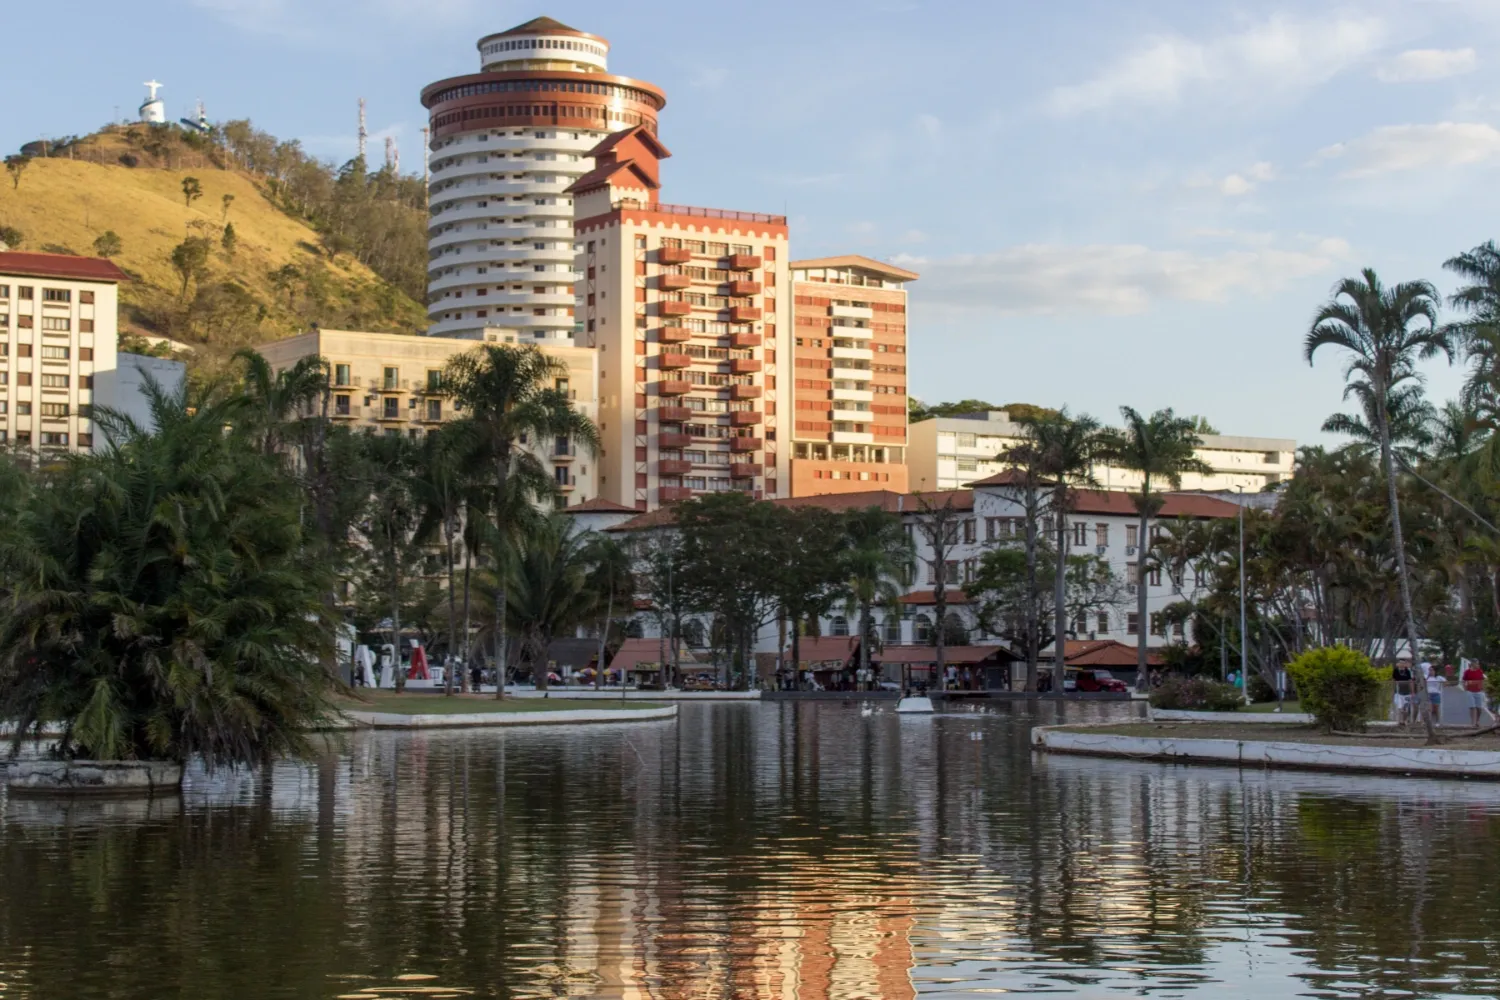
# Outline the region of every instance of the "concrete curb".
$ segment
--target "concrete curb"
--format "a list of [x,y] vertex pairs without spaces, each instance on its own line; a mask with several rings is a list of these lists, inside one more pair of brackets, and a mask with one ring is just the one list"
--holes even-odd
[[1212,712],[1177,710],[1160,710],[1148,707],[1148,721],[1209,722],[1220,722],[1238,724],[1312,724],[1315,720],[1311,714],[1301,713]]
[[1461,777],[1500,780],[1500,752],[1455,750],[1447,747],[1418,748],[1338,746],[1269,740],[1265,741],[1129,736],[1091,731],[1087,725],[1034,727],[1030,733],[1033,748],[1048,752],[1193,763],[1416,775],[1432,777]]
[[646,701],[651,702],[674,701],[684,702],[707,701],[752,701],[761,699],[761,691],[631,691],[623,700],[619,692],[584,690],[551,689],[545,693],[529,689],[507,691],[507,697],[525,700],[548,698],[552,700],[610,701],[618,703],[622,701]]
[[343,713],[354,727],[381,729],[414,729],[565,725],[604,723],[626,723],[676,718],[679,707],[672,705],[657,708],[624,710],[586,709],[537,712],[505,712],[441,715],[406,715],[354,711]]

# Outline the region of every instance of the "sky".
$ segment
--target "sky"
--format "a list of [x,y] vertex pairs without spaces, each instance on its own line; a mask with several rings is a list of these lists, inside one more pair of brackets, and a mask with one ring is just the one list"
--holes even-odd
[[[1113,422],[1121,405],[1203,415],[1223,433],[1331,442],[1318,428],[1341,404],[1342,364],[1332,353],[1307,366],[1300,350],[1310,319],[1338,279],[1373,266],[1387,283],[1426,278],[1451,291],[1443,260],[1495,236],[1500,214],[1500,0],[1375,0],[1346,3],[1227,3],[1220,0],[989,0],[985,2],[766,0],[754,5],[483,0],[161,0],[146,6],[107,0],[11,1],[5,18],[11,38],[68,38],[65,71],[47,72],[27,57],[0,61],[0,82],[12,96],[0,121],[0,151],[133,115],[148,79],[162,80],[170,117],[187,116],[201,97],[212,120],[245,118],[332,161],[354,155],[358,98],[367,98],[374,155],[394,135],[407,172],[420,170],[421,87],[439,78],[478,71],[477,39],[543,13],[611,41],[610,71],[656,83],[668,93],[660,135],[674,155],[664,166],[663,201],[788,215],[795,257],[859,252],[921,272],[911,289],[909,393],[928,402],[964,398],[1063,406]],[[1439,401],[1457,392],[1462,369],[1429,366],[1429,392]]]

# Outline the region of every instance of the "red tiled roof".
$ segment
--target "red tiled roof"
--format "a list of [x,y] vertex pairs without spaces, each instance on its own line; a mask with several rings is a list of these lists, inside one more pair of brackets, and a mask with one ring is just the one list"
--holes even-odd
[[653,191],[660,186],[646,174],[644,170],[636,166],[634,159],[627,159],[622,161],[606,163],[596,167],[582,176],[565,190],[565,193],[578,194],[604,186],[617,174],[628,172],[634,176],[636,183],[629,185]]
[[560,513],[564,514],[587,513],[624,513],[637,514],[638,510],[605,499],[596,497],[578,504],[561,509]]
[[131,280],[129,276],[111,261],[102,258],[82,257],[61,254],[0,251],[0,274],[33,277],[48,277],[108,283],[117,283]]
[[670,152],[650,130],[641,124],[609,134],[585,155],[589,158],[597,160],[628,138],[636,137],[661,160],[672,156]]
[[[969,490],[935,491],[907,494],[886,490],[873,490],[861,492],[824,494],[802,497],[772,499],[770,503],[786,507],[817,507],[836,511],[855,510],[876,506],[890,513],[907,513],[920,512],[923,499],[937,508],[951,502],[955,510],[972,511],[974,502],[973,492]],[[627,531],[658,527],[672,522],[671,506],[664,506],[615,527],[609,530]]]
[[[1138,662],[1137,647],[1111,639],[1098,640],[1066,640],[1064,647],[1065,662],[1066,666],[1110,668],[1135,668]],[[1148,665],[1161,666],[1163,661],[1158,651],[1148,650]],[[1050,647],[1043,651],[1043,656],[1050,660],[1053,655]]]
[[[625,640],[609,662],[608,670],[634,669],[641,665],[648,665],[642,669],[659,669],[663,648],[662,640],[653,638],[631,639]],[[697,665],[698,661],[686,648],[679,650],[678,659],[680,663]],[[669,641],[665,647],[668,658],[673,652]]]
[[[899,603],[913,605],[934,605],[936,601],[934,589],[933,590],[916,591],[899,597]],[[957,589],[945,589],[945,604],[950,605],[959,605],[969,603],[969,598],[964,591]]]
[[[799,642],[798,653],[801,662],[809,664],[824,664],[833,662],[846,665],[855,657],[858,647],[858,638],[853,636],[842,637],[830,636],[826,637],[805,637]],[[786,654],[791,652],[789,643]]]
[[[945,646],[944,655],[945,663],[957,665],[970,665],[993,660],[1004,662],[1015,660],[1016,656],[1004,645]],[[902,645],[898,646],[887,646],[876,658],[880,663],[936,664],[936,647],[929,645]]]
[[[1162,508],[1153,516],[1158,518],[1187,517],[1214,518],[1230,518],[1238,516],[1239,507],[1233,503],[1197,493],[1166,493]],[[1133,498],[1136,494],[1120,490],[1079,489],[1072,491],[1071,512],[1076,513],[1139,516]],[[1009,469],[968,485],[972,488],[1019,485],[1025,477],[1017,470]]]

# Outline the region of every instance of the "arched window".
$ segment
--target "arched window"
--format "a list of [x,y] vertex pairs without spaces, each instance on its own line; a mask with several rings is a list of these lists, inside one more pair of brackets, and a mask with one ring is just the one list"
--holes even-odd
[[927,614],[918,614],[914,620],[914,637],[918,643],[930,643],[933,638],[932,620]]
[[955,612],[948,612],[944,619],[944,640],[947,645],[962,645],[968,643],[968,631],[961,617]]
[[849,636],[849,627],[847,619],[843,616],[836,616],[831,619],[831,635],[840,637]]
[[885,618],[883,626],[883,640],[887,643],[899,643],[901,639],[901,620],[898,614],[890,613]]

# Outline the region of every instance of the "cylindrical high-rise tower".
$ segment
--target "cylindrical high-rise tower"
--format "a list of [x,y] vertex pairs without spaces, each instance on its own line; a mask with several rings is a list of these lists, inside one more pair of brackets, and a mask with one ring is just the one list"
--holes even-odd
[[429,335],[481,339],[486,328],[500,328],[518,341],[571,340],[575,327],[573,197],[566,190],[594,165],[586,155],[606,134],[641,124],[654,133],[665,96],[655,85],[606,73],[608,41],[543,17],[480,40],[481,73],[437,81],[424,89],[421,100],[430,113]]

